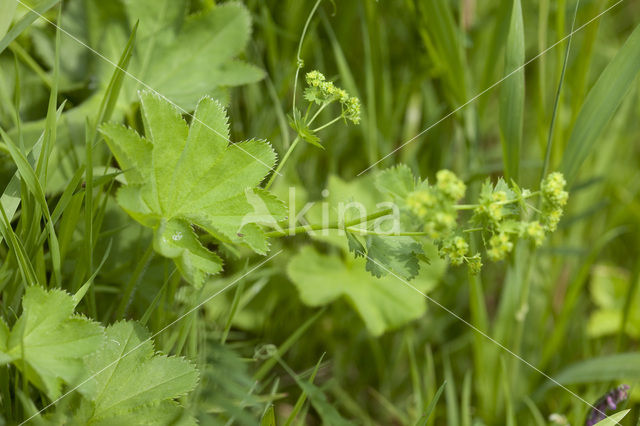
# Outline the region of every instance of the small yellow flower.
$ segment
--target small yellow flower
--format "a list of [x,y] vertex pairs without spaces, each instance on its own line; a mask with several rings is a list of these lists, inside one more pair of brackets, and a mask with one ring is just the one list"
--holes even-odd
[[535,245],[537,247],[541,246],[544,242],[545,234],[543,226],[537,221],[534,221],[526,223],[525,228],[525,236],[532,241]]
[[466,187],[463,181],[458,178],[454,173],[448,170],[439,170],[436,175],[437,182],[436,186],[447,197],[452,200],[457,201],[463,198],[466,191]]
[[513,248],[513,244],[510,240],[508,235],[504,233],[500,233],[492,236],[489,241],[490,247],[487,251],[488,256],[491,260],[496,261],[504,259],[508,253],[510,253]]
[[543,180],[541,188],[544,201],[556,207],[562,207],[567,203],[568,197],[568,193],[564,190],[566,182],[562,173],[556,172],[550,174]]

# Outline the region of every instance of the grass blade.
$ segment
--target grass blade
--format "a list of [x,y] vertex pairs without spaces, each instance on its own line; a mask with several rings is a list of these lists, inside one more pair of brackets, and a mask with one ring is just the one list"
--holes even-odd
[[39,15],[43,14],[60,1],[58,0],[43,0],[19,20],[4,36],[0,41],[0,54],[4,51],[12,41],[16,39],[19,35],[37,19]]
[[618,380],[640,380],[640,353],[634,352],[629,352],[599,357],[590,359],[571,365],[553,377],[559,382],[564,385],[584,383],[603,382]]
[[614,414],[602,420],[595,425],[602,426],[610,426],[619,425],[619,421],[621,420],[629,413],[630,409],[627,409]]
[[48,207],[43,189],[34,171],[26,157],[13,142],[5,131],[0,128],[0,134],[5,141],[8,150],[18,169],[20,176],[36,199],[46,219],[46,225],[49,231],[49,240],[51,257],[53,269],[53,274],[52,278],[56,284],[61,282],[59,246],[52,220]]
[[447,383],[448,382],[444,381],[437,391],[435,395],[429,404],[423,416],[421,417],[416,426],[425,426],[430,418],[431,414],[432,414],[439,399],[444,390]]
[[0,36],[4,37],[13,19],[17,4],[18,4],[16,0],[0,0]]
[[568,182],[574,182],[580,167],[596,147],[599,139],[632,84],[640,69],[640,25],[638,25],[614,58],[606,67],[589,93],[580,111],[563,156],[562,169]]
[[[512,10],[505,54],[505,75],[511,75],[504,81],[500,96],[500,129],[503,154],[504,173],[507,181],[513,180],[518,181],[519,177],[520,148],[522,140],[525,92],[525,79],[523,66],[525,58],[525,45],[522,9],[520,0],[513,0]],[[513,73],[518,68],[517,72]]]

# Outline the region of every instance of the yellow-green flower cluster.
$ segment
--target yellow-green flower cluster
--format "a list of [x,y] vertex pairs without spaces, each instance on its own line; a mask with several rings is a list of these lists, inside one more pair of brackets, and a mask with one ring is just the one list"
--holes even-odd
[[453,238],[446,241],[443,245],[440,251],[441,255],[445,255],[449,257],[452,265],[460,265],[464,262],[469,251],[469,246],[467,242],[461,236],[457,236]]
[[354,97],[350,97],[345,101],[340,100],[343,108],[343,116],[351,121],[355,124],[359,124],[360,120],[360,102],[358,98]]
[[470,271],[474,275],[479,273],[480,272],[483,265],[482,260],[480,253],[476,253],[476,254],[470,257],[466,257],[466,261]]
[[407,205],[412,212],[421,219],[425,219],[429,213],[431,209],[435,207],[437,203],[437,198],[430,189],[426,189],[422,190],[416,191],[408,195],[406,202]]
[[513,248],[513,244],[510,240],[509,235],[503,232],[501,232],[492,236],[489,241],[489,248],[487,251],[487,255],[491,260],[496,261],[504,259],[506,255],[510,253]]
[[[477,204],[456,204],[465,197],[466,185],[450,170],[441,170],[436,175],[436,184],[428,185],[426,181],[419,182],[405,198],[406,205],[413,214],[413,220],[438,246],[440,255],[449,259],[452,265],[460,265],[466,263],[471,273],[478,273],[483,266],[481,253],[471,253],[469,240],[464,238],[467,232],[480,232],[486,251],[486,257],[493,261],[503,260],[513,251],[517,240],[522,239],[530,241],[533,246],[538,247],[543,244],[547,233],[554,230],[567,202],[568,194],[564,189],[566,184],[561,173],[549,174],[542,183],[540,191],[533,192],[521,188],[516,184],[509,185],[501,178],[494,184],[488,180],[482,185]],[[542,199],[542,208],[539,220],[531,220],[530,216],[537,210],[527,201],[538,194]],[[467,222],[473,226],[464,230],[458,222],[459,211],[473,211],[472,217]],[[408,185],[406,177],[399,187]]]
[[542,246],[545,238],[545,230],[543,226],[537,221],[532,221],[523,223],[523,227],[521,235],[526,238],[533,242],[536,247]]
[[411,193],[406,199],[406,203],[410,210],[422,221],[425,232],[432,238],[437,240],[447,238],[451,233],[452,229],[456,227],[457,213],[454,203],[458,200],[451,197],[452,192],[458,195],[464,195],[464,189],[461,193],[458,186],[456,185],[458,178],[451,172],[447,172],[454,176],[452,177],[447,174],[439,174],[436,185],[431,185],[420,189]]
[[544,227],[546,231],[551,232],[555,231],[562,215],[564,206],[566,205],[568,198],[568,193],[564,190],[566,181],[560,172],[555,172],[548,175],[543,181],[541,186],[542,200],[542,211],[541,216]]
[[505,203],[508,201],[507,192],[499,190],[488,194],[483,192],[480,196],[479,205],[476,207],[475,212],[478,217],[484,217],[493,227],[497,227],[500,221],[504,219],[506,215],[505,208]]
[[452,229],[456,226],[457,213],[452,202],[446,198],[435,187],[430,187],[410,193],[406,201],[408,207],[423,223],[424,230],[430,238],[438,240],[445,238],[450,234]]
[[342,112],[342,116],[356,124],[360,122],[360,102],[358,98],[350,96],[345,90],[338,87],[331,81],[327,81],[324,75],[318,71],[314,70],[307,73],[305,78],[308,86],[305,91],[305,98],[309,101],[321,105],[336,101],[341,104]]
[[437,172],[436,177],[437,181],[436,186],[440,192],[453,201],[458,201],[464,197],[466,190],[466,186],[462,180],[457,177],[454,173],[449,170],[444,169]]
[[465,196],[466,186],[462,180],[449,170],[440,170],[436,175],[436,184],[427,186],[424,182],[419,189],[409,194],[406,200],[406,204],[411,211],[421,221],[423,230],[428,236],[436,241],[439,247],[439,252],[442,257],[448,257],[452,265],[460,265],[466,262],[473,273],[478,273],[482,265],[480,254],[469,256],[469,244],[463,237],[456,235],[455,231],[458,225],[456,203]]

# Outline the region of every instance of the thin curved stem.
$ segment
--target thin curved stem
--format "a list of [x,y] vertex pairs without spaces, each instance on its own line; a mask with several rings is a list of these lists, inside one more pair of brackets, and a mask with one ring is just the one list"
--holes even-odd
[[317,0],[313,8],[308,17],[302,32],[298,47],[297,54],[297,60],[295,77],[294,82],[294,86],[292,104],[292,108],[295,109],[296,103],[296,99],[297,85],[299,73],[301,66],[302,61],[301,54],[302,45],[307,31],[310,24],[311,20],[317,9],[322,0]]
[[326,107],[327,106],[331,103],[329,102],[325,102],[327,103],[322,104],[310,120],[306,123],[308,127],[309,126],[313,123],[313,122]]
[[295,148],[300,141],[300,137],[298,135],[289,147],[282,159],[275,170],[272,174],[265,186],[265,189],[269,189],[273,183],[275,179],[280,173],[279,173],[282,169]]
[[276,237],[291,236],[306,232],[312,231],[335,230],[344,230],[362,223],[382,217],[393,213],[393,209],[389,208],[390,209],[385,209],[362,218],[363,217],[344,223],[340,220],[332,222],[326,225],[318,224],[303,225],[278,231],[273,231],[265,233],[265,236],[270,237]]
[[343,118],[341,114],[340,116],[339,116],[325,124],[317,128],[311,131],[315,133],[333,124],[339,120]]

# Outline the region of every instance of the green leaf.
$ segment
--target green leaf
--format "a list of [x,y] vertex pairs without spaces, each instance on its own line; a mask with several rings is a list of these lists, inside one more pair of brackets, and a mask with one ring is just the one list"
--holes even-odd
[[561,169],[568,183],[574,182],[580,167],[597,146],[598,142],[603,142],[601,138],[604,130],[616,111],[640,70],[640,25],[638,25],[622,47],[618,51],[616,55],[601,74],[588,95],[579,113],[565,150]]
[[360,241],[357,236],[352,233],[347,231],[346,233],[348,244],[348,248],[350,252],[354,253],[355,257],[364,257],[366,254],[366,250],[364,246]]
[[0,37],[4,37],[13,19],[17,4],[18,4],[17,0],[0,0]]
[[109,147],[118,161],[128,184],[141,185],[148,181],[151,175],[151,152],[152,146],[150,142],[131,131],[123,125],[111,123],[106,123],[101,126],[101,131],[105,138]]
[[[75,306],[72,296],[61,290],[55,289],[47,291],[38,286],[31,286],[26,289],[22,304],[23,311],[6,340],[5,353],[35,386],[47,393],[51,399],[60,395],[60,388],[62,383],[72,384],[77,383],[84,373],[83,357],[96,352],[104,341],[104,331],[100,325],[86,318],[72,314]],[[3,324],[0,329],[7,327]]]
[[378,190],[384,194],[390,195],[398,199],[404,200],[415,189],[416,183],[413,173],[407,165],[401,164],[385,170],[381,172],[377,175],[375,183]]
[[524,25],[520,0],[513,0],[510,25],[505,53],[505,76],[508,76],[502,85],[500,96],[500,129],[503,154],[504,171],[507,181],[518,180],[519,176],[520,148],[522,139],[525,95],[525,78],[523,65],[525,57]]
[[11,362],[12,358],[8,353],[7,355],[8,347],[7,347],[10,331],[8,327],[2,318],[0,318],[0,366]]
[[447,88],[446,93],[451,106],[458,106],[464,104],[469,98],[467,93],[470,85],[469,66],[467,66],[463,48],[464,43],[462,33],[455,21],[452,9],[452,3],[446,0],[431,0],[418,2],[419,9],[421,13],[420,32],[430,57],[435,65],[437,74],[443,81]]
[[[173,424],[183,412],[183,408],[174,400],[187,394],[193,390],[198,381],[198,373],[193,364],[182,358],[156,355],[149,333],[145,328],[135,322],[119,322],[106,328],[106,343],[96,355],[86,358],[88,381],[78,389],[84,397],[78,410],[74,416],[78,423],[97,425],[132,424],[149,424],[166,425]],[[184,418],[181,424],[195,424],[194,418]]]
[[264,77],[264,72],[255,66],[234,59],[242,52],[248,42],[251,30],[251,18],[246,8],[241,3],[229,3],[211,8],[200,13],[184,17],[185,1],[164,0],[160,2],[154,0],[126,1],[126,12],[131,26],[140,19],[140,42],[137,47],[137,62],[132,65],[132,73],[141,81],[184,109],[192,111],[202,94],[215,94],[219,87],[234,86],[258,81]]
[[327,397],[323,391],[315,385],[313,383],[304,381],[297,377],[297,375],[292,375],[297,384],[308,397],[311,404],[316,411],[320,415],[323,424],[341,426],[350,426],[355,424],[343,418],[337,410],[335,406],[329,402]]
[[300,138],[309,143],[319,148],[326,149],[322,146],[320,138],[312,131],[302,118],[300,111],[296,108],[294,108],[293,113],[293,117],[289,116],[288,119],[289,126],[297,133]]
[[370,271],[375,277],[381,277],[391,273],[407,279],[411,279],[417,275],[420,268],[418,256],[423,254],[422,246],[411,237],[401,236],[369,236],[367,239],[367,257],[366,270]]
[[[284,204],[268,192],[257,187],[275,163],[275,154],[268,142],[252,140],[230,145],[228,122],[225,110],[220,103],[208,97],[203,98],[199,103],[190,127],[167,100],[148,92],[141,92],[140,96],[146,137],[141,137],[134,130],[111,124],[103,125],[100,129],[126,176],[128,183],[117,192],[118,203],[137,221],[155,230],[154,249],[163,255],[174,259],[185,278],[197,287],[201,286],[206,275],[220,272],[222,260],[201,245],[190,225],[195,225],[221,241],[246,245],[262,255],[268,251],[268,244],[261,225],[274,225],[287,214]],[[179,233],[183,238],[174,239]]]
[[4,51],[9,44],[14,40],[28,27],[37,19],[60,1],[61,0],[43,0],[31,8],[28,13],[24,14],[13,26],[6,34],[2,34],[3,36],[0,40],[0,53]]
[[163,256],[174,259],[180,271],[184,277],[198,287],[202,285],[207,274],[217,274],[222,268],[222,259],[202,246],[198,240],[196,235],[189,224],[180,220],[170,220],[168,221],[163,221],[159,228],[155,234],[154,243],[154,249]]
[[276,426],[275,412],[273,404],[272,406],[271,404],[264,414],[261,419],[260,426]]
[[[611,355],[589,359],[572,365],[554,375],[554,379],[558,382],[563,385],[628,380],[635,381],[640,379],[640,353],[636,352],[630,352]],[[549,382],[543,388],[544,391],[556,385]]]
[[[377,279],[365,270],[366,261],[362,259],[343,261],[338,255],[326,255],[318,253],[314,248],[307,246],[291,259],[287,269],[290,278],[298,290],[302,301],[309,306],[321,306],[332,302],[343,296],[357,311],[371,334],[379,335],[390,329],[396,328],[420,317],[426,311],[426,299],[415,290],[391,274]],[[445,268],[444,262],[438,258],[433,247],[434,262],[423,270],[410,284],[421,292],[425,292],[434,287]]]
[[611,415],[595,424],[601,426],[611,426],[618,425],[621,420],[629,413],[630,409],[627,409]]
[[600,264],[594,266],[591,273],[590,288],[591,297],[597,308],[590,315],[587,330],[588,334],[593,337],[599,337],[616,334],[620,331],[625,303],[629,302],[629,312],[624,330],[630,337],[640,337],[640,293],[636,291],[627,302],[631,278],[626,270],[608,265]]
[[426,426],[431,416],[440,397],[446,386],[447,382],[446,383],[446,379],[439,388],[430,402],[424,413],[415,426]]

